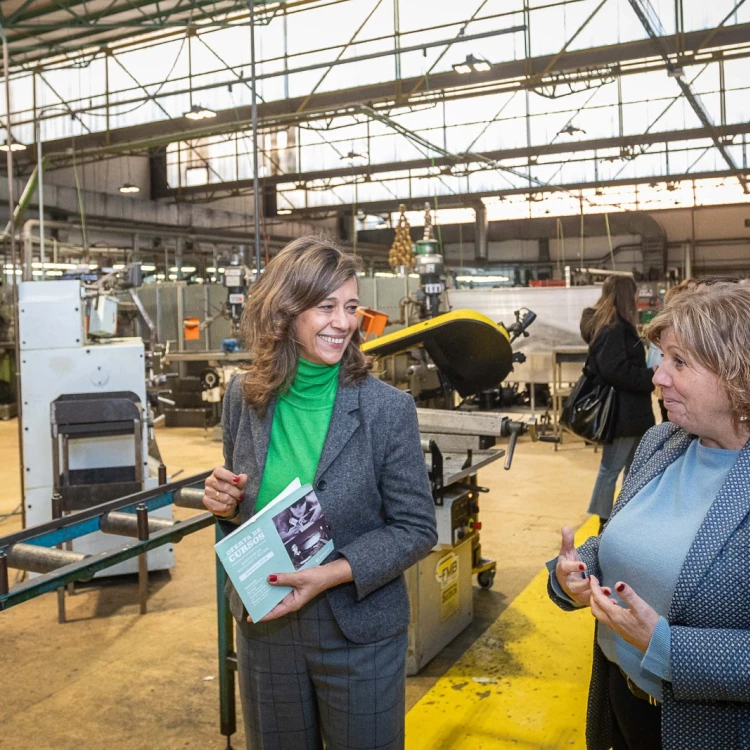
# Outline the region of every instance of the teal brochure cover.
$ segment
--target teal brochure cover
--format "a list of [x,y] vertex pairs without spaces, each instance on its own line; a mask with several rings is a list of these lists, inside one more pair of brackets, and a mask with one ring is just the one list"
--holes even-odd
[[266,580],[270,574],[289,573],[319,565],[333,552],[334,547],[329,527],[317,497],[309,484],[301,486],[298,479],[262,510],[214,546],[218,556],[253,621],[258,622],[292,590],[288,587],[271,586]]

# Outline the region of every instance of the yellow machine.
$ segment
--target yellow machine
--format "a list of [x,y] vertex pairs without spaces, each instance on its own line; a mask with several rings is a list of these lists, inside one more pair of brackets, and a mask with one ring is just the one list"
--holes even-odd
[[[440,529],[440,545],[455,548],[471,538],[471,567],[483,587],[492,586],[496,567],[494,561],[482,559],[478,532],[481,527],[478,518],[480,488],[475,475],[480,468],[506,455],[506,450],[494,446],[497,438],[510,438],[506,459],[506,468],[510,467],[517,437],[527,431],[536,439],[535,425],[510,419],[498,414],[485,414],[448,408],[444,409],[419,409],[418,413]],[[364,343],[361,350],[373,356],[386,357],[409,352],[416,363],[409,368],[413,394],[418,401],[427,401],[434,393],[415,386],[414,371],[420,368],[435,373],[446,393],[454,390],[464,399],[481,391],[497,387],[512,369],[514,361],[520,361],[522,357],[512,352],[511,343],[521,335],[528,335],[525,330],[536,317],[534,313],[526,310],[516,313],[516,322],[508,328],[475,311],[465,309],[452,311]],[[421,354],[420,349],[427,353],[429,360]]]
[[422,348],[426,351],[437,370],[463,398],[497,386],[512,370],[514,361],[523,361],[523,355],[513,353],[511,343],[520,336],[529,334],[525,331],[536,317],[535,313],[525,310],[516,312],[516,322],[507,328],[477,312],[465,309],[452,311],[364,343],[361,350],[373,356],[384,357]]
[[[473,310],[454,310],[362,344],[362,350],[372,356],[390,358],[400,355],[411,363],[399,370],[393,362],[390,379],[397,385],[407,384],[416,402],[425,405],[443,404],[446,408],[418,408],[417,413],[438,525],[438,544],[431,554],[406,573],[413,613],[406,673],[414,674],[471,622],[473,615],[472,575],[476,575],[480,587],[491,588],[496,572],[496,561],[483,558],[480,540],[480,495],[489,491],[478,482],[479,471],[505,456],[505,469],[510,468],[517,437],[527,432],[536,440],[535,422],[515,421],[501,414],[454,408],[456,392],[464,400],[484,390],[496,388],[512,370],[514,361],[522,361],[522,355],[512,353],[511,343],[523,334],[536,316],[527,310],[516,312],[516,321],[508,328]],[[510,441],[501,447],[496,442],[507,437]]]

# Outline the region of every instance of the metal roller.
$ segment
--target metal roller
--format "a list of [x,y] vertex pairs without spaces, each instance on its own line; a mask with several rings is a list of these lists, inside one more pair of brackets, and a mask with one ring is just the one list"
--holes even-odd
[[[100,528],[102,532],[135,538],[139,538],[138,521],[136,514],[112,511],[101,517],[100,524]],[[154,518],[148,518],[148,528],[149,534],[171,528],[175,526],[175,522],[166,519]]]
[[87,554],[66,550],[22,543],[18,542],[7,549],[7,562],[10,567],[31,572],[43,574],[82,560],[90,556]]
[[176,506],[181,507],[202,510],[206,509],[203,503],[204,489],[200,488],[183,487],[174,493],[173,501]]

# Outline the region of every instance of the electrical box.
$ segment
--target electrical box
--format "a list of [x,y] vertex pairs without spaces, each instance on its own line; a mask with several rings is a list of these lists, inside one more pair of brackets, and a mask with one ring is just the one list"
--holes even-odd
[[93,337],[112,337],[116,335],[117,327],[117,319],[118,303],[116,297],[106,296],[99,296],[92,304],[89,319],[88,334]]
[[244,268],[241,266],[226,266],[224,274],[224,286],[228,288],[239,288],[244,286]]
[[19,287],[19,322],[20,344],[23,351],[45,351],[79,347],[83,345],[83,306],[81,296],[81,285],[79,281],[56,280],[50,281],[20,282]]

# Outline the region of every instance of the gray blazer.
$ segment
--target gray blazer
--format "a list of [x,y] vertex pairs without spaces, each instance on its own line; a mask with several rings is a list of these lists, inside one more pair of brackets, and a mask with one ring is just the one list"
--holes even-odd
[[[332,531],[335,551],[330,560],[344,556],[351,565],[354,581],[325,592],[337,623],[346,637],[356,643],[370,643],[403,632],[408,626],[410,610],[403,572],[429,553],[437,541],[435,511],[420,440],[415,406],[411,396],[369,376],[359,386],[339,386],[328,432],[313,485]],[[253,515],[269,444],[275,401],[271,403],[263,420],[243,401],[241,373],[232,380],[223,401],[223,431],[225,466],[236,474],[248,474],[244,500],[240,505],[240,521],[245,521]],[[239,597],[230,583],[227,590],[232,611],[241,628],[252,627]],[[223,522],[222,527],[236,528]]]
[[[663,682],[662,727],[662,750],[750,750],[750,445],[748,441],[732,468],[696,535],[679,576],[667,619],[671,627],[672,682]],[[696,437],[668,422],[650,429],[641,441],[624,485],[612,512],[613,517],[643,488],[682,454]],[[588,750],[609,750],[612,744],[612,716],[607,689],[605,658],[595,641],[593,666],[589,697],[586,733]],[[598,562],[599,536],[591,538],[578,549],[591,574],[601,577]],[[548,592],[557,605],[566,610],[573,609],[548,586]]]

